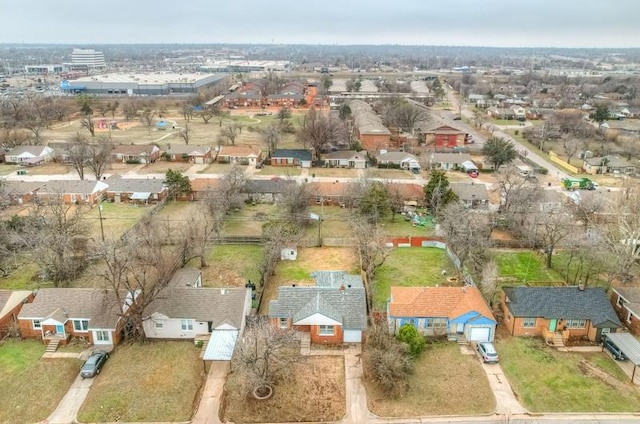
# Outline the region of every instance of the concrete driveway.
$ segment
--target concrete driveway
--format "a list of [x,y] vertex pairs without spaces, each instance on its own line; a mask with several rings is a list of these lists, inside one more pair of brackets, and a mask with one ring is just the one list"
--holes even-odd
[[79,373],[76,378],[65,395],[60,402],[52,415],[47,418],[46,422],[49,424],[64,424],[75,423],[77,414],[87,396],[95,378],[83,379]]
[[502,415],[523,414],[527,413],[526,409],[522,406],[516,398],[512,389],[499,364],[487,364],[483,363],[482,367],[486,374],[491,388],[496,399],[496,413]]
[[193,424],[221,424],[218,414],[220,407],[220,401],[227,375],[230,369],[230,363],[227,361],[209,361],[210,367],[205,384],[200,402],[197,410],[192,421]]

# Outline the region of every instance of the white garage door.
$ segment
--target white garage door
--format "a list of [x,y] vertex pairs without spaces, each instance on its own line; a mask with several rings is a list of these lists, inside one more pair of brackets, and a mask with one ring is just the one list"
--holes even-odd
[[471,328],[469,338],[470,341],[489,341],[490,332],[490,328],[486,327],[473,327],[475,328]]
[[362,339],[362,337],[361,330],[344,330],[343,335],[343,342],[346,343],[361,343]]

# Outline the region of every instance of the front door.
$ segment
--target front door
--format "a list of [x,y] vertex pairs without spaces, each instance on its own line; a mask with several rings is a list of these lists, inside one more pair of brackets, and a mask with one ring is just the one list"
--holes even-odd
[[551,319],[549,323],[549,331],[555,332],[556,331],[557,321],[556,319]]
[[64,334],[64,326],[62,325],[56,325],[56,333],[61,335]]
[[458,322],[456,331],[458,334],[462,334],[464,331],[464,323],[459,323]]

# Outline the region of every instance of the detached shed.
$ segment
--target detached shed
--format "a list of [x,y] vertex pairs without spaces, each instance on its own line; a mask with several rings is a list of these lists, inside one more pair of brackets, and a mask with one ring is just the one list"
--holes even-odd
[[297,258],[297,247],[295,246],[288,246],[286,247],[281,249],[281,260],[288,260],[295,261]]

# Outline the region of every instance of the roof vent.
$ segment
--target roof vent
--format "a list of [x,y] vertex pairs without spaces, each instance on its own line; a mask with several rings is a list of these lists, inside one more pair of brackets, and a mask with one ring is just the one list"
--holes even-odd
[[225,295],[226,293],[226,289],[224,288],[223,287],[220,291],[221,295]]

